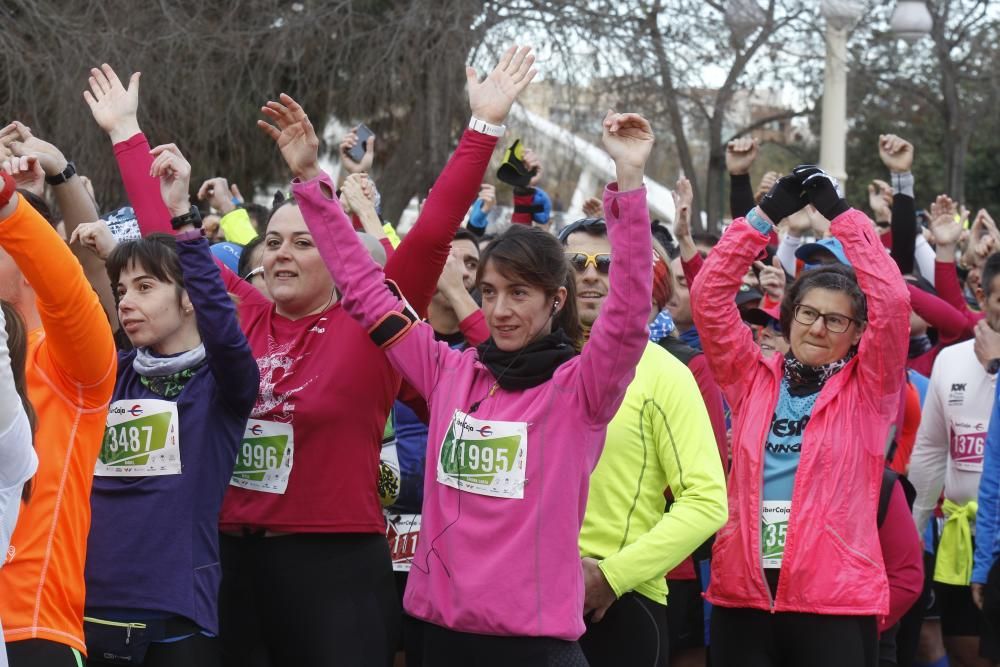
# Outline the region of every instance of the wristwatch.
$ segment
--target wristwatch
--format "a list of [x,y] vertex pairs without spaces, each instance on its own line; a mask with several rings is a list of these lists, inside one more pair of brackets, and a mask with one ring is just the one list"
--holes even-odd
[[75,165],[72,161],[68,161],[66,166],[60,174],[45,177],[45,182],[50,185],[55,186],[60,185],[66,182],[77,173]]
[[1000,358],[994,358],[989,361],[986,367],[987,373],[991,375],[996,375],[1000,369]]
[[470,120],[468,127],[473,130],[490,136],[499,137],[503,136],[506,131],[506,125],[495,125],[477,118],[474,115]]
[[189,212],[175,217],[171,219],[170,224],[174,230],[178,230],[186,225],[192,225],[197,229],[202,227],[202,220],[199,209],[196,206],[192,205]]

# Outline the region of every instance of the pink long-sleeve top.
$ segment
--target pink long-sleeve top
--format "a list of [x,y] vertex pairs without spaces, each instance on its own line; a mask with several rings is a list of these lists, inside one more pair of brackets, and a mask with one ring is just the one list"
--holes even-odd
[[[644,349],[652,282],[651,239],[644,189],[620,193],[612,184],[603,195],[614,262],[610,276],[611,291],[582,353],[561,365],[549,381],[522,391],[495,390],[496,377],[480,361],[475,347],[459,352],[436,340],[429,324],[417,323],[385,353],[391,362],[428,401],[430,418],[421,534],[403,603],[412,616],[458,631],[505,636],[543,636],[574,640],[583,633],[583,583],[577,541],[585,510],[589,479],[603,446],[607,425],[618,409]],[[366,329],[403,304],[385,287],[383,271],[364,252],[337,202],[329,197],[333,184],[324,176],[292,187],[306,221],[343,295],[342,307]],[[438,482],[438,463],[456,411],[470,412],[474,403],[480,403],[472,416],[489,427],[514,422],[525,427],[522,498],[503,498],[462,491]]]

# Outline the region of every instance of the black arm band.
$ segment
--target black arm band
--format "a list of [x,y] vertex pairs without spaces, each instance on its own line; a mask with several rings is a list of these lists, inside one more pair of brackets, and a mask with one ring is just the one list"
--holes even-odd
[[385,284],[396,297],[402,301],[404,307],[402,311],[391,311],[387,313],[369,329],[368,334],[372,341],[382,349],[388,349],[404,337],[407,332],[421,320],[406,301],[394,280],[385,279]]

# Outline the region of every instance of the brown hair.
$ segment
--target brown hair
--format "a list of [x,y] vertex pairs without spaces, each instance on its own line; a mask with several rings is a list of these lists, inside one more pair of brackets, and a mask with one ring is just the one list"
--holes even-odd
[[[23,320],[15,308],[9,303],[5,301],[0,301],[0,306],[4,315],[8,346],[11,362],[11,368],[16,392],[20,398],[30,424],[32,435],[32,442],[34,446],[34,434],[37,423],[37,415],[27,394],[26,379],[26,366],[28,342],[28,333]],[[31,496],[31,480],[27,480],[22,490],[22,500],[27,501]]]
[[565,257],[563,246],[553,235],[541,229],[515,223],[503,234],[490,242],[482,252],[476,279],[477,285],[481,283],[485,267],[492,262],[500,274],[510,280],[517,280],[541,288],[548,297],[554,297],[560,287],[565,287],[567,291],[565,302],[553,322],[553,329],[561,328],[574,343],[578,350],[582,347],[583,339],[575,298],[575,278]]

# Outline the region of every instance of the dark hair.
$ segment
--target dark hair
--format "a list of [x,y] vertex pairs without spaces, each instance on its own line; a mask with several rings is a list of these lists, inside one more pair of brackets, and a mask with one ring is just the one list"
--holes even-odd
[[246,211],[255,229],[259,234],[263,234],[266,228],[266,223],[270,215],[270,211],[267,207],[251,202],[247,202],[241,205]]
[[703,232],[692,233],[692,240],[696,243],[700,243],[708,246],[713,247],[719,243],[720,237],[715,234]]
[[989,297],[991,291],[993,279],[1000,274],[1000,253],[995,252],[987,257],[982,269],[981,278],[981,287],[985,296]]
[[239,258],[237,271],[240,278],[245,279],[247,274],[256,267],[251,265],[251,260],[254,253],[259,246],[263,243],[264,237],[259,235],[245,244]]
[[452,241],[467,241],[473,244],[476,249],[478,256],[479,250],[479,243],[481,239],[467,229],[463,228],[458,228],[455,233]]
[[669,228],[664,225],[658,220],[654,220],[651,224],[651,230],[653,238],[660,243],[662,247],[667,253],[663,260],[669,262],[678,257],[680,253],[679,249]]
[[481,283],[485,267],[493,261],[498,272],[509,280],[520,280],[530,285],[540,287],[548,297],[554,296],[560,287],[565,287],[567,291],[565,302],[553,322],[553,329],[560,327],[579,349],[582,344],[582,332],[577,311],[575,295],[575,279],[566,260],[562,244],[548,232],[538,228],[514,224],[502,235],[495,239],[483,250],[476,278],[477,286]]
[[26,189],[21,188],[16,191],[54,228],[58,227],[59,220],[56,220],[54,214],[46,201],[41,197]]
[[806,271],[799,276],[786,291],[782,300],[780,310],[780,324],[786,339],[790,334],[794,310],[808,291],[817,288],[843,292],[849,297],[852,303],[853,317],[856,321],[864,323],[867,319],[867,301],[865,295],[858,284],[853,269],[843,264],[830,264],[817,267]]
[[[32,435],[32,443],[34,446],[34,435],[37,424],[37,415],[27,393],[26,378],[26,366],[28,342],[28,332],[23,320],[15,307],[5,301],[0,301],[1,306],[5,320],[5,327],[7,335],[7,344],[11,361],[11,367],[15,388],[28,418]],[[22,498],[25,502],[31,497],[31,480],[27,480],[22,489]]]
[[267,226],[277,211],[287,205],[293,206],[297,206],[297,202],[293,196],[285,197],[283,193],[279,191],[277,191],[274,196],[271,210],[267,216],[265,226],[261,233],[266,233]]
[[563,245],[567,244],[569,236],[578,232],[585,232],[593,236],[607,236],[607,226],[604,218],[584,218],[575,221],[566,226],[559,231],[558,238]]
[[106,270],[111,281],[113,292],[117,294],[117,287],[121,273],[127,267],[133,265],[141,266],[143,270],[162,282],[169,282],[175,285],[179,302],[184,286],[183,276],[176,250],[176,240],[171,234],[155,233],[140,239],[126,241],[117,245],[106,260]]

